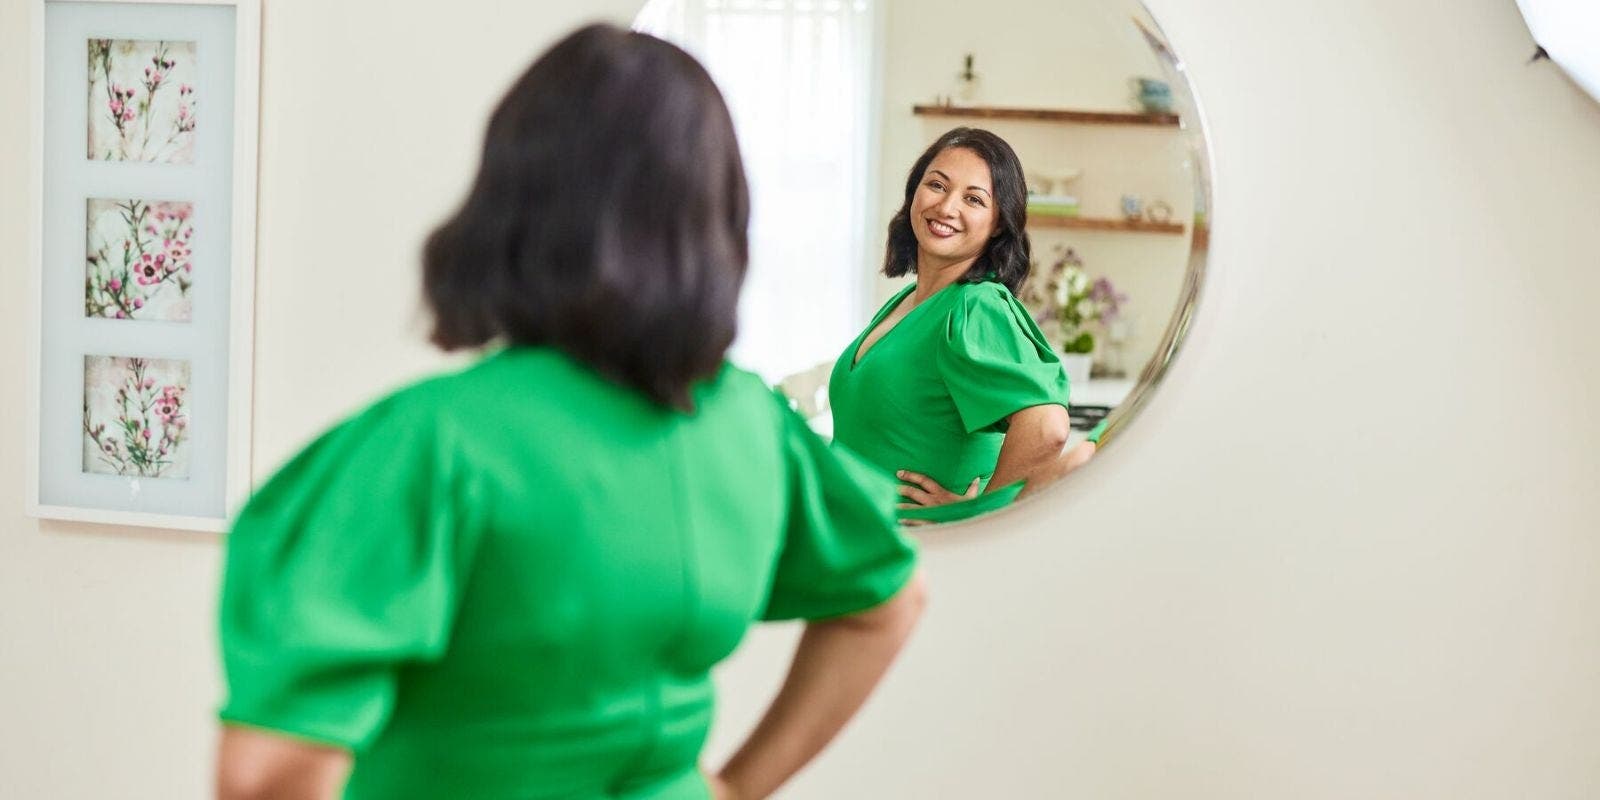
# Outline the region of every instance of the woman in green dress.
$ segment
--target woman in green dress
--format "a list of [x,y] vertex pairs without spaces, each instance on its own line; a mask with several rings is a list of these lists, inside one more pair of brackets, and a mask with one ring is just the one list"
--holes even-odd
[[[520,78],[491,117],[479,174],[462,208],[430,237],[424,255],[424,293],[435,320],[433,340],[446,349],[497,345],[475,365],[398,390],[333,428],[292,459],[247,503],[230,533],[220,607],[221,645],[228,687],[217,773],[219,797],[739,799],[765,797],[817,753],[861,705],[905,640],[923,602],[914,551],[894,520],[894,481],[845,452],[825,445],[757,378],[724,363],[746,260],[747,192],[729,115],[705,70],[677,48],[644,35],[593,25],[556,44]],[[698,762],[713,712],[710,668],[732,651],[755,620],[809,619],[786,681],[762,722],[722,769],[704,773]]]
[[1057,356],[1016,296],[1030,269],[1030,243],[1026,230],[1026,188],[1020,161],[1005,140],[982,129],[956,128],[936,140],[914,164],[905,183],[904,204],[891,221],[883,272],[891,278],[912,274],[916,280],[889,300],[837,360],[828,385],[836,440],[902,479],[902,517],[911,523],[962,519],[1008,504],[1020,494],[1051,482],[1085,461],[1093,449],[1065,450],[1070,432],[1068,380]]

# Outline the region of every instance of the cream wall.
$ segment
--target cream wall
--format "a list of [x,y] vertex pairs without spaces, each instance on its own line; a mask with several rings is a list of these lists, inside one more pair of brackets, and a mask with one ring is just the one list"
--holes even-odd
[[[1511,0],[1401,1],[1159,0],[1154,9],[1195,73],[1211,120],[1218,181],[1212,275],[1186,351],[1142,418],[1090,469],[1035,504],[926,540],[935,603],[902,664],[845,738],[788,793],[799,798],[1063,797],[1114,798],[1591,798],[1600,793],[1600,424],[1590,405],[1600,383],[1589,318],[1600,289],[1600,109],[1544,64],[1522,65],[1532,47]],[[316,430],[377,391],[435,366],[412,319],[415,245],[464,187],[484,110],[525,59],[582,16],[628,17],[632,4],[391,3],[269,0],[265,23],[256,464],[263,471]],[[209,538],[39,523],[22,516],[23,381],[0,390],[4,438],[0,501],[0,798],[201,798],[218,684],[210,625],[218,548]],[[719,751],[759,705],[793,631],[763,630],[724,670]],[[0,238],[21,253],[28,120],[0,114]],[[2,0],[0,108],[23,108],[30,1]],[[22,296],[11,292],[0,308],[0,371],[22,374]],[[1,261],[7,286],[22,285],[26,263]]]
[[[1078,196],[1083,216],[1122,219],[1120,199],[1126,193],[1170,204],[1175,222],[1193,219],[1195,193],[1186,137],[1175,128],[946,117],[913,115],[913,105],[934,103],[938,95],[953,95],[955,104],[1126,112],[1139,110],[1130,81],[1136,76],[1163,78],[1164,69],[1129,17],[1142,12],[1132,0],[1007,0],[1005,12],[972,16],[968,0],[888,0],[885,16],[878,186],[866,271],[881,270],[887,223],[902,203],[907,171],[927,146],[952,127],[966,125],[988,129],[1010,142],[1030,176],[1054,177],[1079,168],[1082,177],[1053,191]],[[1189,256],[1189,235],[1063,230],[1033,224],[1029,229],[1036,261],[1044,267],[1057,259],[1057,246],[1075,248],[1092,277],[1105,276],[1130,297],[1123,361],[1132,377],[1154,353],[1177,302]],[[957,76],[966,53],[973,53],[979,78],[970,100],[961,99]],[[879,277],[869,315],[906,282]]]

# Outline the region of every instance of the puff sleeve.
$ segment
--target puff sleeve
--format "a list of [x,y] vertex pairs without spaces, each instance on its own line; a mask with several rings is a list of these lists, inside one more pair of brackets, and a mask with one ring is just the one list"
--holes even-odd
[[895,481],[839,445],[827,445],[787,406],[781,409],[787,486],[787,524],[762,619],[820,619],[863,611],[890,599],[906,584],[915,569],[917,555],[913,544],[902,535],[895,513],[898,497]]
[[935,365],[945,383],[968,434],[986,430],[1004,431],[1007,417],[1023,408],[1048,404],[1068,405],[1069,383],[1061,363],[1025,308],[1002,284],[984,282],[964,294],[947,318],[944,343],[935,352]]
[[445,425],[430,412],[407,409],[402,397],[391,397],[329,431],[291,460],[247,503],[228,536],[224,580],[219,608],[220,640],[229,696],[219,714],[223,720],[359,750],[374,739],[386,723],[394,705],[398,670],[408,663],[436,660],[447,646],[459,591],[472,557],[470,483],[463,474]]

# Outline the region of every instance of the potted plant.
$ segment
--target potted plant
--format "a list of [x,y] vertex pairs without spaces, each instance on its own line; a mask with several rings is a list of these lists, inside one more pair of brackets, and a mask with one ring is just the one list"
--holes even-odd
[[1090,379],[1098,332],[1117,319],[1127,298],[1104,276],[1091,280],[1080,257],[1070,248],[1059,248],[1061,254],[1046,270],[1035,269],[1023,291],[1023,302],[1029,306],[1040,326],[1057,329],[1052,339],[1060,344],[1061,359],[1071,385],[1082,386]]

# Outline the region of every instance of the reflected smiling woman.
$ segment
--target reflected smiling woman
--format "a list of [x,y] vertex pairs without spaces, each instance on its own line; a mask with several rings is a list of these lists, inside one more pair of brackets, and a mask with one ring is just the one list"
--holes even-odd
[[889,278],[912,274],[916,280],[889,300],[837,360],[828,386],[836,440],[903,480],[901,518],[910,524],[963,519],[993,510],[1062,475],[1085,459],[1086,451],[1064,451],[1070,432],[1068,379],[1056,354],[1016,295],[1030,270],[1031,244],[1025,229],[1027,193],[1020,162],[1010,145],[990,131],[957,127],[939,138],[915,162],[905,182],[904,203],[890,222],[883,271]]

